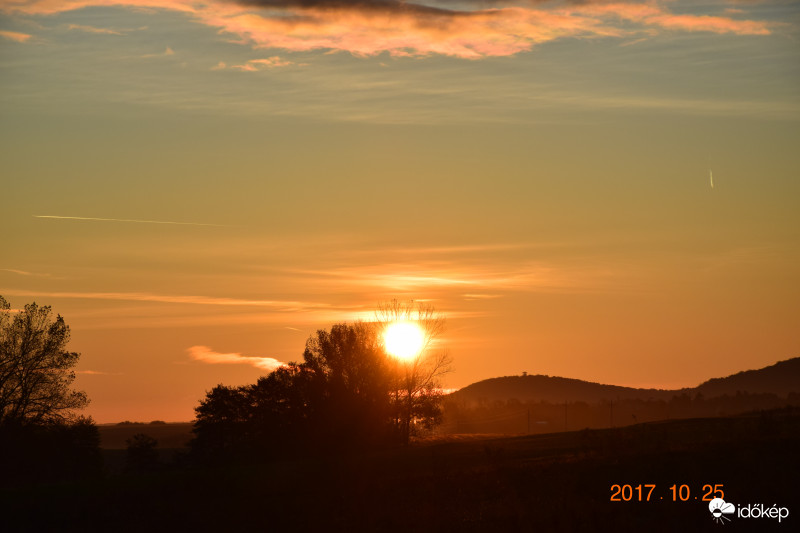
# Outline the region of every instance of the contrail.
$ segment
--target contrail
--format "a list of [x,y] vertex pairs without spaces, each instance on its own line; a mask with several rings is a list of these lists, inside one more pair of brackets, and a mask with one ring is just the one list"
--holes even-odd
[[710,184],[711,188],[714,188],[713,175],[712,171],[710,170],[709,169],[710,180]]
[[57,219],[83,220],[90,221],[105,221],[131,223],[165,224],[172,225],[208,226],[221,227],[231,227],[226,225],[203,223],[186,222],[164,221],[143,220],[131,219],[122,219],[104,218],[84,217],[62,216],[42,215],[33,215],[34,218]]

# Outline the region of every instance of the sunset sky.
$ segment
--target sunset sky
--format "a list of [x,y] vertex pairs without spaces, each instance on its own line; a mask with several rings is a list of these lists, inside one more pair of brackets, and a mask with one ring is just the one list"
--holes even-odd
[[441,0],[422,3],[362,0],[0,0],[0,292],[16,309],[33,300],[64,316],[72,331],[71,349],[82,353],[76,383],[93,400],[86,412],[102,423],[124,420],[191,420],[197,403],[214,384],[249,384],[281,362],[300,360],[306,338],[317,329],[371,315],[376,305],[391,298],[427,300],[448,317],[444,341],[455,363],[444,385],[455,389],[485,378],[522,373],[558,375],[620,385],[677,388],[800,355],[800,3],[789,1],[651,1]]

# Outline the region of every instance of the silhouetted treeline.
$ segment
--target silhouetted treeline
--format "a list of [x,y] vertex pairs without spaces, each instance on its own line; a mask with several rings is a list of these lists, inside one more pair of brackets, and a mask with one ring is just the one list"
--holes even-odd
[[[145,475],[108,476],[93,483],[70,482],[46,487],[18,487],[0,492],[0,530],[17,533],[114,531],[123,532],[375,531],[380,532],[588,532],[777,531],[781,533],[798,530],[793,504],[800,464],[800,410],[781,410],[753,415],[685,420],[612,429],[597,429],[523,438],[455,439],[339,457],[334,460],[299,460],[281,455],[274,464],[249,464],[243,468],[196,467],[149,472]],[[717,484],[738,507],[752,502],[791,508],[791,515],[780,524],[774,519],[737,520],[725,527],[715,523],[703,499],[708,484]],[[635,488],[632,501],[609,502],[615,484],[635,484],[654,483],[653,498],[639,503]],[[670,486],[684,484],[691,489],[691,501],[676,501]]]
[[454,395],[446,399],[443,404],[444,421],[439,430],[444,433],[495,433],[512,434],[541,433],[576,430],[586,428],[603,428],[623,426],[637,423],[671,419],[724,416],[754,411],[782,408],[788,405],[800,406],[800,393],[790,393],[787,398],[774,394],[737,392],[737,394],[708,398],[698,393],[692,397],[688,394],[673,395],[670,400],[616,399],[608,399],[597,402],[569,401],[559,403],[540,401],[522,402],[516,399],[491,401],[485,400],[467,402]]
[[81,419],[69,424],[0,424],[0,483],[0,487],[11,487],[23,484],[58,481],[68,479],[100,476],[103,472],[103,461],[100,451],[100,438],[97,428],[90,419]]
[[290,363],[261,378],[253,385],[234,387],[219,385],[210,390],[196,409],[197,419],[193,431],[195,435],[191,445],[194,456],[204,459],[233,458],[268,458],[269,454],[326,453],[340,449],[354,449],[403,442],[405,428],[429,426],[440,419],[439,392],[435,387],[426,387],[409,403],[402,393],[405,376],[385,353],[377,329],[369,324],[335,324],[330,331],[320,330],[307,341],[302,363]]

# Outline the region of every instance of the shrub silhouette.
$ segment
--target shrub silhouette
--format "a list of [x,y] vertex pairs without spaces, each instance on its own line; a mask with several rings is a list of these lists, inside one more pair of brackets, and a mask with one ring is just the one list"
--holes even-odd
[[157,440],[143,433],[138,433],[126,440],[127,447],[126,450],[126,459],[125,470],[131,472],[137,472],[157,470],[160,466],[158,452],[156,449],[158,443]]

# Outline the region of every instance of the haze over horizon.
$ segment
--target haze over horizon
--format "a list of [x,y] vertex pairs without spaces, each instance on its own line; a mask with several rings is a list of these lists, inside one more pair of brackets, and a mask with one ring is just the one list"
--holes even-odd
[[2,160],[0,292],[16,309],[33,300],[63,315],[73,334],[69,349],[82,353],[76,383],[93,401],[85,412],[101,422],[192,419],[196,404],[214,384],[249,384],[278,364],[300,359],[308,335],[342,321],[369,318],[377,303],[394,298],[429,301],[449,319],[444,341],[456,368],[444,381],[449,388],[524,371],[631,387],[682,388],[797,356],[800,283],[799,197],[800,5],[783,1],[635,2],[231,2],[219,0],[0,0],[0,156]]

